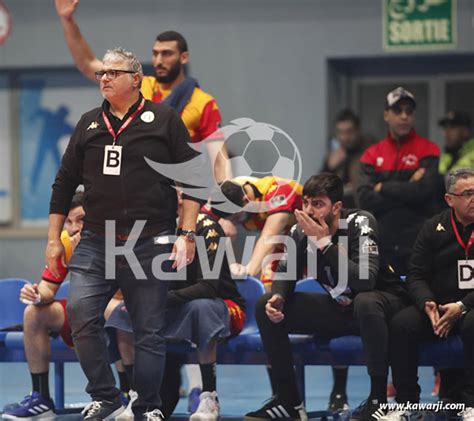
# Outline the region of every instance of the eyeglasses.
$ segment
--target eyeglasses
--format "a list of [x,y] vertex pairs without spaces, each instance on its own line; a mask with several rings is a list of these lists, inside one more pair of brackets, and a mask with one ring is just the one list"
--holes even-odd
[[455,196],[467,198],[473,197],[474,195],[474,189],[468,189],[470,190],[466,190],[459,194],[450,192],[447,193],[454,196]]
[[97,80],[101,80],[104,75],[106,75],[107,79],[112,80],[116,79],[119,74],[124,73],[126,73],[133,74],[137,72],[129,70],[113,69],[108,69],[110,70],[97,71],[95,72],[95,76]]

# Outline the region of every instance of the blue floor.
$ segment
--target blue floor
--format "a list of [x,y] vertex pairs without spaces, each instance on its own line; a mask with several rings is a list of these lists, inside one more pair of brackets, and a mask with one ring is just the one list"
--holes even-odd
[[[222,412],[223,416],[239,417],[251,410],[258,408],[270,395],[270,388],[265,367],[261,366],[228,366],[224,365],[218,367],[218,389]],[[9,403],[18,401],[25,395],[29,393],[31,386],[30,376],[26,364],[22,363],[0,363],[0,408]],[[309,411],[322,410],[326,408],[329,394],[332,386],[332,376],[330,367],[306,367],[306,388],[307,400],[306,405]],[[89,397],[84,391],[86,380],[78,364],[65,364],[66,396],[66,406],[72,406],[89,401]],[[351,367],[349,373],[348,387],[349,403],[352,408],[356,406],[367,397],[369,389],[368,378],[365,367]],[[419,371],[422,400],[426,402],[437,400],[430,395],[433,384],[433,368],[423,367]],[[186,414],[187,398],[182,398],[176,410],[175,414]],[[53,370],[51,366],[50,386],[53,391]]]

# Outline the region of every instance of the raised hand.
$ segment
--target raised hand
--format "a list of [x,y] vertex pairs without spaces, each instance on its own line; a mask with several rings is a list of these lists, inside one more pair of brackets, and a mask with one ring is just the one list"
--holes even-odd
[[55,4],[57,13],[59,17],[66,19],[70,19],[73,15],[79,3],[79,0],[55,0]]

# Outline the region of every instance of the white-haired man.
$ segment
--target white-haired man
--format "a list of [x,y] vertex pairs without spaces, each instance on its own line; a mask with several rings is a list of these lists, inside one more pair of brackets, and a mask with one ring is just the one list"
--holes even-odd
[[[76,352],[88,380],[87,391],[94,401],[84,410],[84,420],[98,421],[115,417],[123,411],[106,351],[103,312],[108,301],[120,287],[134,327],[136,360],[134,371],[134,378],[138,396],[133,407],[135,419],[156,420],[162,419],[159,391],[163,372],[165,345],[162,333],[167,287],[162,271],[183,267],[193,260],[195,251],[194,232],[200,203],[183,198],[183,231],[175,244],[170,259],[176,260],[155,276],[157,269],[152,264],[155,256],[171,254],[172,245],[168,237],[175,232],[177,199],[175,191],[169,180],[149,167],[144,158],[167,163],[187,161],[195,157],[197,153],[188,146],[189,135],[179,115],[170,107],[145,100],[139,91],[143,75],[142,66],[134,54],[120,49],[108,50],[102,61],[102,67],[96,74],[104,100],[102,106],[85,113],[75,128],[54,183],[51,201],[46,261],[52,274],[57,275],[57,260],[65,253],[58,237],[74,190],[79,183],[85,184],[85,216],[81,240],[70,262],[71,283],[68,310]],[[106,220],[115,221],[114,229],[106,229]],[[141,230],[134,225],[138,221],[146,221]]]

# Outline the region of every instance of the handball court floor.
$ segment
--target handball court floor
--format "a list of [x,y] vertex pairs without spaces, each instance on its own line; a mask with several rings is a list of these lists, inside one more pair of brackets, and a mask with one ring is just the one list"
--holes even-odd
[[[217,368],[217,384],[221,408],[221,416],[227,419],[241,419],[245,413],[261,407],[263,402],[270,397],[270,387],[267,378],[265,366],[238,366],[222,365]],[[7,403],[18,402],[30,391],[31,383],[27,365],[23,363],[0,363],[0,410]],[[306,407],[308,411],[320,411],[326,408],[332,385],[331,367],[322,367],[308,366],[306,370]],[[66,388],[65,399],[67,408],[73,408],[83,405],[89,401],[88,395],[84,392],[86,381],[80,367],[77,363],[65,364],[65,382]],[[368,377],[365,367],[351,367],[349,371],[347,391],[351,408],[355,408],[362,400],[366,399],[369,390]],[[433,369],[428,367],[422,367],[419,371],[422,400],[426,402],[433,402],[438,400],[430,395],[433,384]],[[177,420],[188,420],[187,410],[187,397],[181,399],[172,419]],[[81,418],[79,414],[65,414],[56,416],[56,421],[75,421]],[[50,370],[50,389],[54,392],[53,375],[53,366]]]

